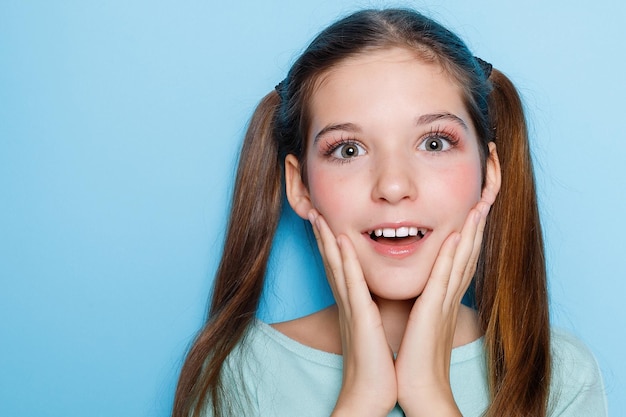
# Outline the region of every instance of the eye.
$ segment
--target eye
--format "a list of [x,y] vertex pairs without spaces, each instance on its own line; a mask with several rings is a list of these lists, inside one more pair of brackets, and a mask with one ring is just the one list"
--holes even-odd
[[443,139],[436,137],[438,138],[430,138],[425,141],[425,148],[428,152],[429,151],[435,152],[442,151],[447,144]]
[[365,152],[364,148],[355,142],[347,141],[349,142],[340,143],[332,150],[331,154],[334,158],[341,159],[351,159],[364,154]]
[[452,148],[456,142],[456,141],[440,133],[428,135],[419,146],[419,149],[429,152],[441,152],[446,151]]

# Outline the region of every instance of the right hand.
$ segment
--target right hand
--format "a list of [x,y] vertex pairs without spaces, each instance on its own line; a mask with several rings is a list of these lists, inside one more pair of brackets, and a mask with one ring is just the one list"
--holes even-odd
[[378,307],[372,299],[352,243],[347,236],[341,235],[336,238],[321,215],[317,211],[311,210],[309,217],[324,264],[326,274],[338,307],[343,359],[343,378],[341,390],[332,416],[350,415],[369,416],[387,416],[397,402],[397,383],[392,350],[387,341]]

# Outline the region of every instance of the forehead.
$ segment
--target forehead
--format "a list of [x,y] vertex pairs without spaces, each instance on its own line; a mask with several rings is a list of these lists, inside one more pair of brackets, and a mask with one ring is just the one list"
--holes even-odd
[[447,72],[440,63],[438,57],[431,51],[399,46],[388,46],[390,47],[371,48],[340,60],[328,69],[319,74],[313,85],[314,90],[324,85],[328,79],[340,76],[345,73],[360,71],[363,67],[375,65],[419,65],[429,67],[435,72],[440,72],[443,77],[451,84],[459,86],[459,81]]
[[448,112],[461,115],[469,123],[462,89],[457,81],[437,63],[419,57],[417,53],[404,48],[390,48],[364,53],[345,59],[322,75],[318,80],[312,92],[309,106],[312,125],[329,122],[337,123],[344,121],[335,119],[372,117],[379,118],[385,115],[392,117],[404,114],[413,118],[431,112]]

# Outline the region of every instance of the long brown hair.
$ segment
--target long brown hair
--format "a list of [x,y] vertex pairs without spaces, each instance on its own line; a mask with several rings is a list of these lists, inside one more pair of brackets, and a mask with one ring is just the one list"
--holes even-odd
[[173,417],[198,416],[207,405],[216,416],[225,415],[232,397],[222,382],[222,368],[227,357],[241,341],[257,310],[272,241],[280,215],[282,166],[285,155],[293,154],[300,160],[302,169],[306,170],[304,153],[309,125],[308,103],[320,76],[349,57],[388,47],[410,48],[422,60],[439,64],[461,86],[464,101],[478,135],[483,163],[488,154],[488,143],[495,140],[502,169],[502,184],[499,196],[491,211],[475,281],[476,295],[475,303],[485,335],[491,403],[487,416],[526,416],[541,417],[546,415],[550,374],[549,324],[543,244],[523,108],[514,86],[503,74],[476,59],[457,36],[432,20],[411,9],[361,10],[333,24],[319,34],[294,64],[283,82],[263,99],[255,111],[246,134],[241,152],[224,252],[217,273],[207,322],[197,337],[186,358],[177,387]]

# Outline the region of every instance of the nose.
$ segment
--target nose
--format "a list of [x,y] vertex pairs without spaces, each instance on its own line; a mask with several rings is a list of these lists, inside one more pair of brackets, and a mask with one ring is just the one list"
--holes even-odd
[[396,204],[404,200],[415,200],[417,197],[417,176],[415,170],[411,168],[410,161],[405,157],[387,157],[377,160],[373,170],[374,176],[374,182],[372,190],[372,199],[375,201],[386,201],[387,203]]

